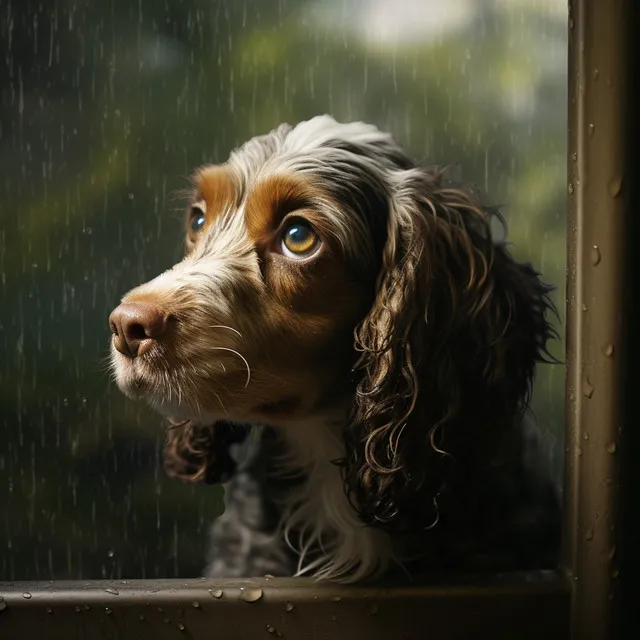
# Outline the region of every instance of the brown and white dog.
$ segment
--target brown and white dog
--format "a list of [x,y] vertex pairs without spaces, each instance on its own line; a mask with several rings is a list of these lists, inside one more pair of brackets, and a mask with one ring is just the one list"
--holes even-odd
[[536,362],[544,358],[553,331],[546,318],[549,290],[530,266],[514,262],[505,245],[492,240],[490,222],[498,214],[484,207],[469,188],[448,186],[440,169],[418,167],[389,135],[363,122],[343,124],[323,115],[248,141],[223,164],[198,169],[186,222],[186,256],[173,268],[129,292],[111,315],[113,369],[119,388],[131,398],[141,398],[170,419],[164,465],[172,475],[194,481],[227,481],[227,512],[214,523],[210,575],[297,574],[348,582],[376,577],[398,562],[416,571],[437,568],[531,568],[553,563],[559,523],[557,494],[536,431],[525,417]]

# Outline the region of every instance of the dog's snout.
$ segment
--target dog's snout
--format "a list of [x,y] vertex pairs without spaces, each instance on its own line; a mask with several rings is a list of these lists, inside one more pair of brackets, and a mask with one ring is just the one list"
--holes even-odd
[[122,354],[132,358],[142,355],[152,346],[153,342],[165,332],[167,325],[167,316],[160,307],[151,303],[139,302],[121,303],[110,315],[109,320],[110,327],[113,334],[113,343],[116,349]]

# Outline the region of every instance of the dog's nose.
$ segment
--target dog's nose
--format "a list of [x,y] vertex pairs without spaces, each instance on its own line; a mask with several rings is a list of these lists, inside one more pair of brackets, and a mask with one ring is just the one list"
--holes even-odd
[[150,303],[140,302],[121,303],[110,315],[109,320],[110,327],[113,334],[113,344],[119,352],[129,357],[134,358],[143,354],[152,346],[154,340],[163,334],[167,326],[167,316],[159,306]]

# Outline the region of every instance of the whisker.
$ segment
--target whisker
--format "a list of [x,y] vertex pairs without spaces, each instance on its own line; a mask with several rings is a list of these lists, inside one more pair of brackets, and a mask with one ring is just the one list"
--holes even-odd
[[227,329],[234,332],[240,337],[242,338],[242,334],[236,329],[232,327],[225,325],[211,325],[210,328],[220,328]]
[[238,356],[244,363],[247,370],[247,379],[245,384],[245,388],[247,388],[249,384],[251,377],[251,370],[248,362],[242,354],[235,350],[230,348],[224,347],[212,347],[213,350],[221,350],[225,351],[230,352]]

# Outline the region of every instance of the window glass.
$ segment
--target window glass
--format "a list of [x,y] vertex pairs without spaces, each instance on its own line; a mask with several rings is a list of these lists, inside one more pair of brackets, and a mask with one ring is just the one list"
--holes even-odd
[[[456,175],[480,185],[492,203],[503,204],[515,256],[532,261],[557,288],[555,301],[564,313],[566,157],[566,2],[562,0],[229,0],[51,0],[5,0],[0,13],[0,580],[196,576],[204,564],[207,528],[222,506],[219,488],[193,488],[164,478],[160,462],[162,421],[143,406],[125,399],[112,383],[105,363],[110,337],[106,317],[124,292],[175,263],[182,249],[182,201],[176,196],[192,169],[201,163],[224,160],[232,147],[285,121],[292,123],[326,111],[340,120],[368,120],[391,132],[424,163],[456,165]],[[563,367],[540,366],[533,403],[537,420],[556,442],[556,459],[560,460],[563,414]],[[561,359],[564,346],[557,342],[551,349]]]

